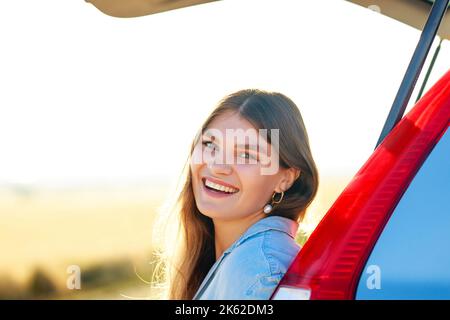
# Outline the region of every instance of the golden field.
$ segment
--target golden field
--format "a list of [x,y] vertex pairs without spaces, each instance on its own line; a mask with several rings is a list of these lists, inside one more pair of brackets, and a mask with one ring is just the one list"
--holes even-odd
[[[153,227],[158,210],[171,190],[169,185],[149,185],[118,187],[105,186],[58,189],[4,188],[0,190],[0,248],[2,255],[0,262],[0,298],[16,297],[12,291],[19,289],[23,291],[39,278],[36,274],[40,272],[43,278],[49,278],[56,291],[50,298],[122,299],[127,298],[152,298],[154,293],[144,281],[149,281],[154,264],[152,240]],[[309,234],[349,180],[348,178],[324,178],[315,201],[309,209],[301,229]],[[66,289],[67,269],[69,265],[77,265],[91,274],[92,286],[78,290]],[[27,296],[19,295],[18,297],[33,298],[33,294]]]

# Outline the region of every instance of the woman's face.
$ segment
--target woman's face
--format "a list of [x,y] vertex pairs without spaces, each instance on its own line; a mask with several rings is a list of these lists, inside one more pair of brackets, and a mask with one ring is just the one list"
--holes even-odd
[[[249,216],[262,214],[264,206],[270,201],[274,191],[279,192],[287,190],[293,182],[296,174],[285,168],[279,168],[274,174],[262,174],[262,163],[266,149],[270,149],[271,161],[278,161],[277,153],[265,140],[257,139],[256,144],[264,150],[259,153],[250,147],[256,145],[248,140],[238,140],[247,132],[259,132],[252,124],[234,112],[227,112],[215,118],[208,126],[196,145],[191,159],[190,166],[192,177],[192,185],[196,203],[201,213],[213,219],[229,220],[245,218]],[[246,142],[249,146],[242,145],[242,141]],[[222,189],[222,191],[216,191],[211,189]],[[233,156],[227,158],[227,153]]]

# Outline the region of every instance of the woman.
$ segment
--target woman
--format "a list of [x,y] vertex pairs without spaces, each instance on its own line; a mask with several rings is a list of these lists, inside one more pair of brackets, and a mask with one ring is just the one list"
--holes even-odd
[[224,97],[202,126],[193,142],[185,170],[185,181],[177,201],[182,236],[175,265],[175,273],[169,275],[169,299],[269,299],[274,290],[300,249],[295,240],[298,225],[315,195],[318,187],[318,173],[311,153],[307,134],[300,112],[292,100],[280,93],[249,89],[236,92]]

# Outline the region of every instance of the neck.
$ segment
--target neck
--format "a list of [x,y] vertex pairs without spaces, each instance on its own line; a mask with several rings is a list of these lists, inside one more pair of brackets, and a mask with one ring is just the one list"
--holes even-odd
[[266,216],[263,212],[259,212],[252,215],[243,218],[231,220],[213,219],[214,228],[216,260],[222,255],[224,251],[230,247],[249,227],[258,221]]

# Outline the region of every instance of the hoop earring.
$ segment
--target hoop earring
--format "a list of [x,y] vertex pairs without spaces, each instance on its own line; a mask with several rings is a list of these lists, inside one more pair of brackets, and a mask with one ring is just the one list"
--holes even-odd
[[284,196],[284,192],[283,191],[279,194],[281,194],[280,198],[277,200],[275,200],[275,196],[277,193],[278,192],[274,192],[272,196],[272,202],[265,205],[263,210],[265,214],[270,214],[268,213],[272,212],[274,204],[277,204],[281,202]]

